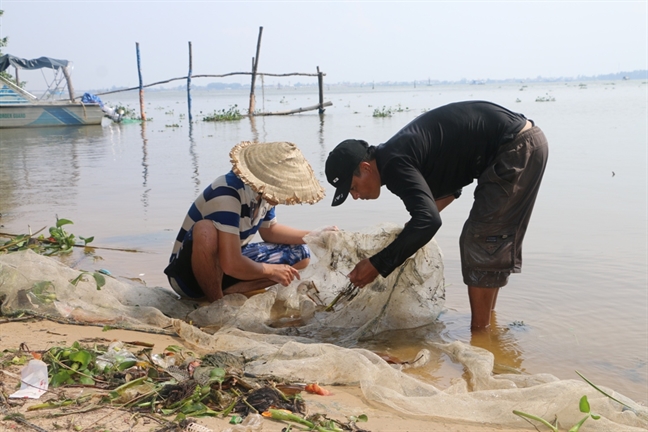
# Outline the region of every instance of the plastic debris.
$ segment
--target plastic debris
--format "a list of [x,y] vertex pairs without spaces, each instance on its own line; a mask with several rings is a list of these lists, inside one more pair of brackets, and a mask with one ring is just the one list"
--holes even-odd
[[8,397],[13,398],[20,398],[39,399],[48,389],[48,373],[47,364],[40,360],[32,359],[21,371],[21,386],[19,390]]

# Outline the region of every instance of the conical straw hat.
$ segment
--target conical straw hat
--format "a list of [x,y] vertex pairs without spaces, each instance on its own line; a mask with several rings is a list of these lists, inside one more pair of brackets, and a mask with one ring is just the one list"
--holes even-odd
[[264,199],[273,204],[285,204],[289,205],[301,203],[313,204],[321,200],[324,196],[324,190],[316,178],[310,165],[296,145],[288,142],[256,143],[245,141],[236,145],[230,152],[230,156],[234,172],[248,185],[255,191],[262,194]]

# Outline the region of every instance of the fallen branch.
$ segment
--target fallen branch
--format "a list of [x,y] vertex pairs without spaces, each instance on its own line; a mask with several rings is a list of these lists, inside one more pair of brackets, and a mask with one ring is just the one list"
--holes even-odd
[[286,111],[270,112],[255,112],[252,116],[261,116],[282,115],[286,115],[304,112],[318,109],[324,107],[332,106],[332,102],[324,102],[326,103],[310,106]]
[[[110,250],[117,251],[137,253],[151,253],[149,252],[134,249],[118,248],[102,247],[86,245],[78,245],[76,244],[72,247],[78,247],[92,249]],[[35,233],[27,235],[23,234],[16,234],[6,233],[0,232],[0,237],[9,238],[9,239],[24,236],[28,239],[34,236],[46,228],[44,227]],[[35,239],[43,243],[53,244],[57,243],[46,239]],[[0,246],[0,249],[9,247],[15,244],[10,244],[8,245]],[[23,237],[20,241],[24,241]]]

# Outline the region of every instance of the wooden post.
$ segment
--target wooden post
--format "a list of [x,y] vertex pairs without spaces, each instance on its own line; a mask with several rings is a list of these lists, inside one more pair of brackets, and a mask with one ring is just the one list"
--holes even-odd
[[255,97],[254,93],[255,83],[255,59],[256,58],[252,57],[252,62],[251,87],[249,105],[248,112],[249,116],[252,116],[255,110]]
[[140,105],[141,119],[143,122],[146,121],[146,117],[144,109],[144,95],[142,75],[141,70],[140,51],[138,42],[136,42],[137,67],[138,71],[139,83],[139,97]]
[[258,38],[256,50],[256,56],[252,60],[252,65],[251,88],[250,93],[249,112],[249,116],[253,115],[255,108],[255,94],[254,96],[255,88],[255,83],[258,64],[263,27],[261,26],[259,30]]
[[20,70],[16,67],[14,67],[15,73],[15,81],[17,86],[20,87],[19,71]]
[[319,111],[318,109],[319,114],[323,114],[325,110],[324,111],[323,84],[323,75],[319,68],[319,66],[317,66],[318,81],[319,91]]
[[192,45],[191,41],[188,42],[189,52],[189,69],[187,79],[187,95],[188,111],[188,115],[189,123],[191,124],[192,122],[191,103],[191,97],[190,90],[191,86],[192,64]]
[[69,73],[69,71],[67,67],[62,67],[61,69],[63,73],[67,83],[70,101],[74,103],[74,90]]

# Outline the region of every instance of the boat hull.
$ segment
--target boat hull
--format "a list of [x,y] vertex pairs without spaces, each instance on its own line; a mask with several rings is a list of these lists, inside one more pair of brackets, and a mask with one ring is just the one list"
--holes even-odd
[[0,105],[0,128],[44,127],[59,126],[69,126],[100,125],[104,114],[99,105],[95,104],[66,103],[64,104],[33,104],[10,104]]

